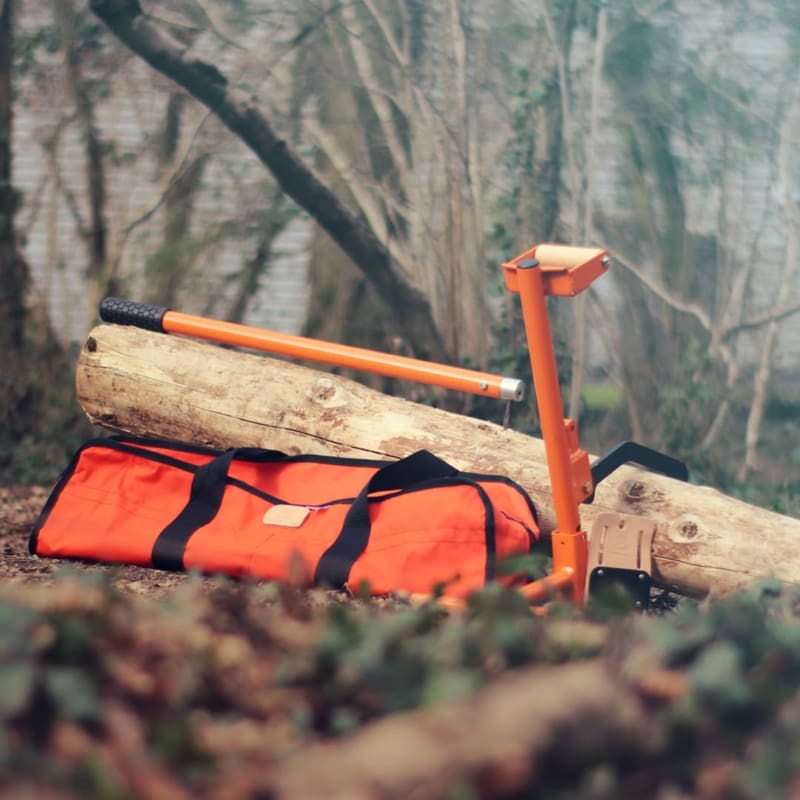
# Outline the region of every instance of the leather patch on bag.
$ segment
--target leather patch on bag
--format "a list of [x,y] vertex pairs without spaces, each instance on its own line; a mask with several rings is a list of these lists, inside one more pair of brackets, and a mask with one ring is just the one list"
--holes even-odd
[[310,512],[309,508],[303,506],[285,505],[272,506],[265,513],[262,519],[263,524],[294,528],[300,527],[307,517]]

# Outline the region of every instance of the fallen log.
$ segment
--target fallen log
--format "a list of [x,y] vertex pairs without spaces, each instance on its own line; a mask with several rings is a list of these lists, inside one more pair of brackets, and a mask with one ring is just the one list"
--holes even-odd
[[[510,475],[529,492],[538,508],[545,535],[555,527],[543,441],[500,426],[382,394],[353,381],[277,359],[230,350],[184,338],[115,325],[100,325],[92,330],[80,354],[76,375],[77,398],[90,421],[109,430],[167,438],[216,447],[259,446],[295,453],[398,458],[425,447],[461,469]],[[694,597],[733,590],[758,577],[773,576],[784,582],[800,583],[800,521],[744,503],[707,487],[694,486],[626,465],[598,485],[594,504],[581,506],[582,522],[587,531],[600,511],[643,515],[657,523],[652,553],[655,584]]]
[[481,798],[520,796],[541,778],[561,774],[575,775],[598,761],[598,741],[603,741],[603,763],[607,765],[645,759],[652,750],[655,736],[652,722],[634,692],[612,676],[604,663],[591,661],[508,673],[467,701],[443,704],[381,719],[342,740],[315,744],[280,764],[270,789],[275,798],[326,798],[330,800],[409,798],[424,800],[452,796],[454,786],[467,785]]

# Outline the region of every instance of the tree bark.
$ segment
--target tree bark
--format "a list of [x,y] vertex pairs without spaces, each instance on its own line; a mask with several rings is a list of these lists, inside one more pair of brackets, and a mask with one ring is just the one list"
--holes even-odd
[[[91,421],[114,431],[168,438],[217,447],[254,446],[278,449],[288,453],[311,453],[347,456],[399,458],[425,447],[460,469],[509,475],[529,492],[539,511],[542,530],[548,536],[555,527],[543,441],[497,425],[388,396],[346,379],[284,361],[225,349],[196,341],[115,325],[101,325],[92,330],[83,348],[77,367],[77,398]],[[759,577],[773,576],[788,583],[800,583],[800,555],[796,555],[800,521],[761,509],[714,491],[625,466],[598,485],[594,504],[581,506],[582,524],[588,531],[600,511],[642,515],[656,522],[653,556],[655,584],[693,597],[728,591]]]
[[90,8],[125,45],[154,68],[174,81],[207,107],[237,136],[243,141],[271,172],[285,192],[316,219],[373,284],[393,314],[393,321],[401,334],[405,335],[420,355],[442,360],[444,353],[441,337],[434,323],[429,304],[424,295],[404,278],[389,251],[360,218],[353,213],[275,131],[269,118],[251,97],[229,85],[226,77],[212,64],[194,58],[164,30],[143,13],[138,0],[90,0]]
[[25,295],[29,278],[27,266],[19,251],[14,224],[14,219],[21,197],[13,185],[12,174],[13,83],[12,77],[13,63],[12,55],[13,49],[15,3],[9,1],[0,5],[0,359],[4,359],[6,355],[22,348],[26,318]]
[[80,20],[72,1],[58,0],[54,4],[55,17],[60,36],[64,67],[65,86],[73,101],[77,124],[84,147],[86,188],[85,196],[88,202],[89,219],[81,232],[86,241],[88,253],[87,275],[95,285],[97,294],[100,298],[108,293],[111,277],[108,273],[107,250],[108,237],[107,210],[107,176],[103,152],[104,145],[96,118],[96,108],[83,70],[81,50],[90,46],[78,33]]
[[[0,5],[0,450],[8,451],[10,443],[18,441],[30,421],[30,383],[26,369],[26,327],[28,320],[26,296],[30,278],[27,264],[19,248],[15,226],[15,217],[21,197],[13,183],[12,164],[13,102],[13,51],[15,2],[8,0]],[[0,455],[0,468],[8,459]]]

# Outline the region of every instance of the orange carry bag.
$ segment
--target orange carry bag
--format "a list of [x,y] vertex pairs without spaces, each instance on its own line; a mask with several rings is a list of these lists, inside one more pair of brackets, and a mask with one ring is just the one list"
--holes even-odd
[[29,552],[44,556],[73,558],[280,580],[301,560],[315,583],[339,588],[367,583],[374,595],[400,590],[424,594],[443,584],[444,594],[461,598],[495,578],[497,562],[510,555],[528,552],[539,536],[534,507],[526,492],[508,477],[460,472],[424,449],[396,462],[306,455],[290,456],[272,450],[241,448],[224,451],[153,439],[114,437],[89,441],[78,451],[55,486],[31,534]]

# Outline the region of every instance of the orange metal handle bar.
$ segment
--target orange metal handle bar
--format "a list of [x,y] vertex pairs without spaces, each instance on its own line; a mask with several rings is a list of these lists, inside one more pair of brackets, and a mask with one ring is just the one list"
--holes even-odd
[[243,347],[382,375],[500,399],[519,401],[524,397],[524,384],[521,380],[432,362],[304,337],[178,312],[162,307],[115,298],[105,298],[100,304],[100,318],[106,322],[129,325],[159,332],[180,334],[225,344]]
[[545,577],[518,587],[518,591],[532,604],[544,602],[553,598],[553,596],[572,587],[575,580],[575,571],[570,567],[561,567]]
[[[573,569],[566,566],[538,580],[513,587],[532,605],[549,601],[561,593],[564,593],[572,587],[575,578]],[[444,596],[435,598],[432,594],[411,594],[409,599],[414,604],[421,604],[434,601],[442,608],[448,611],[458,612],[466,609],[468,603],[463,598]]]

